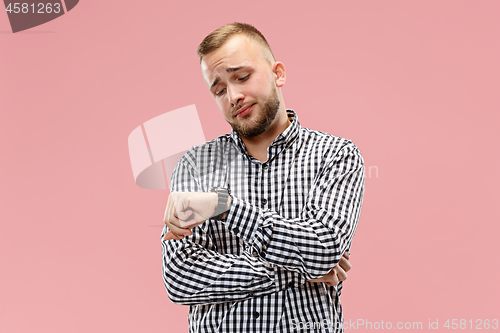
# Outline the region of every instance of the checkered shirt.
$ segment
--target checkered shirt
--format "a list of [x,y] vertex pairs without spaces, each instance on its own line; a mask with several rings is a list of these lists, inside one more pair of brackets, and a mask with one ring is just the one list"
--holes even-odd
[[364,189],[364,164],[358,148],[349,140],[301,127],[294,110],[287,110],[291,123],[267,149],[267,162],[261,162],[248,154],[241,139],[234,131],[202,145],[193,147],[180,158],[172,177],[171,192],[209,192],[212,187],[230,188],[232,200],[225,222],[211,219],[192,229],[193,235],[180,240],[163,241],[163,235],[169,230],[166,226],[162,232],[163,278],[170,300],[177,304],[189,305],[189,333],[221,332],[342,332],[343,317],[339,298],[342,286],[330,287],[322,283],[312,283],[307,281],[326,275],[339,261],[343,253],[350,248],[359,218]]

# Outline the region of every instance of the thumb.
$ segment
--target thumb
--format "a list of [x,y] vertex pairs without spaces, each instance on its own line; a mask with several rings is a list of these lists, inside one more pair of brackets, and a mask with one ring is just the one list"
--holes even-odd
[[194,211],[190,208],[185,209],[187,210],[181,211],[178,214],[178,216],[179,220],[188,221],[194,218]]

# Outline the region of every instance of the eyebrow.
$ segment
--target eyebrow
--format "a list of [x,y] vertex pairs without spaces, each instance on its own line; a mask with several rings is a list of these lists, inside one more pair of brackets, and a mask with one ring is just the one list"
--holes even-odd
[[244,68],[244,66],[240,66],[238,67],[230,67],[225,70],[229,73],[235,72],[239,70]]
[[[242,69],[244,69],[248,66],[239,66],[237,67],[230,67],[226,69],[226,72],[231,73],[236,72]],[[221,80],[220,77],[217,77],[213,82],[211,85],[210,90],[212,90],[220,81]]]

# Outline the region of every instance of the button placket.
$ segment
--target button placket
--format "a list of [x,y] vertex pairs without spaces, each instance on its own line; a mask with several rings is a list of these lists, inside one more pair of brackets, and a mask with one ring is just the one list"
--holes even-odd
[[[262,166],[261,171],[262,179],[261,184],[264,185],[267,183],[269,183],[268,178],[268,172],[265,171],[267,171],[269,166],[268,165],[267,163],[263,163]],[[267,186],[262,186],[261,191],[261,207],[264,208],[265,208],[268,202],[267,195],[268,190]]]

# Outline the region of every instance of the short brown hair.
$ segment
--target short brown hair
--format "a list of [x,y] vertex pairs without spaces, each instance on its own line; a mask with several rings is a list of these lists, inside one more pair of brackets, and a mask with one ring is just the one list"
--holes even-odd
[[238,34],[244,34],[260,42],[270,51],[274,60],[274,56],[270,47],[267,41],[261,32],[251,25],[250,24],[235,22],[236,23],[227,24],[215,30],[205,37],[198,47],[197,52],[201,62],[203,57],[208,54],[216,50],[222,46],[231,36]]

